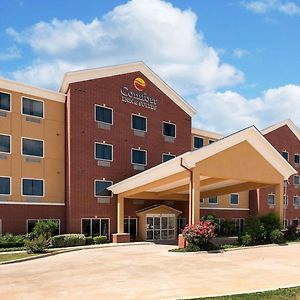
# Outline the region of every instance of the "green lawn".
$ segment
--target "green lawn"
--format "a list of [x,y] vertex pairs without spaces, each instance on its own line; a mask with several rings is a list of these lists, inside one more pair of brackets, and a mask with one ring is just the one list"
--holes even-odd
[[16,254],[9,253],[11,254],[0,254],[0,262],[4,262],[18,259],[34,256],[39,255],[37,254],[18,253]]
[[195,300],[199,299],[204,300],[258,300],[262,299],[265,300],[299,300],[300,298],[300,287],[296,287],[294,288],[280,289],[272,291],[258,293],[244,294],[229,296],[217,297],[199,298],[193,300]]

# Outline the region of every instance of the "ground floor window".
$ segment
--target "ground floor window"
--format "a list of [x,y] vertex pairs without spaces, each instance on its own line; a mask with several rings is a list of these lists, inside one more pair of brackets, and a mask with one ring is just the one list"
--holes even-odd
[[177,234],[181,234],[187,223],[186,218],[181,217],[179,218],[178,219],[177,232],[178,230]]
[[299,219],[293,219],[292,222],[293,227],[294,226],[298,226],[299,224]]
[[124,231],[125,233],[129,233],[131,239],[135,239],[137,235],[137,218],[131,218],[129,217],[124,219]]
[[175,238],[175,227],[176,225],[175,220],[175,216],[174,214],[170,214],[154,215],[149,214],[146,219],[147,221],[147,240],[174,240]]
[[98,235],[106,236],[109,241],[110,233],[110,219],[108,218],[83,218],[81,221],[81,233],[87,236],[100,236]]
[[242,218],[233,218],[235,219],[231,219],[233,220],[235,224],[235,228],[237,233],[242,233],[244,229],[244,219]]
[[53,235],[59,235],[60,233],[60,219],[27,219],[27,233],[31,233],[32,232],[34,227],[38,222],[45,221],[53,221],[57,223],[58,225],[56,229],[52,234]]

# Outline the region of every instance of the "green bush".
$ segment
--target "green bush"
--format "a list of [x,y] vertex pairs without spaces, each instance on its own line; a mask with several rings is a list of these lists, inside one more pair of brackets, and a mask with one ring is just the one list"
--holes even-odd
[[247,246],[251,245],[252,242],[252,238],[250,234],[246,233],[245,234],[239,237],[240,244],[244,246]]
[[95,244],[103,244],[107,242],[107,237],[105,236],[95,236],[93,239]]
[[1,242],[0,244],[0,248],[9,248],[22,247],[24,246],[24,242]]
[[214,223],[215,227],[215,232],[217,233],[219,230],[219,223],[217,218],[213,215],[205,215],[201,217],[201,220],[205,221],[209,221],[213,223]]
[[89,237],[85,237],[85,245],[92,245],[93,243],[93,237],[91,236],[87,236]]
[[85,245],[86,240],[84,235],[82,234],[65,234],[61,235],[53,236],[51,239],[51,244],[54,248],[67,247],[77,246],[81,246]]
[[25,240],[25,244],[28,253],[45,253],[47,248],[49,247],[49,239],[45,238],[47,237],[43,235],[39,235],[39,236],[32,238],[34,239],[29,239]]
[[58,228],[58,223],[54,221],[50,220],[46,220],[48,221],[41,221],[37,222],[33,229],[33,234],[37,237],[41,235],[45,236],[48,240],[55,232]]
[[250,235],[251,237],[251,244],[257,244],[264,243],[266,238],[266,231],[263,224],[261,222],[259,217],[255,216],[249,216],[245,223],[245,227],[244,232]]
[[24,236],[20,235],[4,234],[6,235],[0,236],[0,248],[6,248],[23,247],[24,245],[24,240],[25,240]]
[[276,214],[272,212],[260,217],[260,220],[264,227],[266,232],[266,240],[269,241],[271,237],[271,233],[276,229],[281,230],[282,228],[280,217]]
[[270,237],[270,241],[272,241],[274,243],[278,244],[283,243],[285,239],[284,238],[284,234],[281,230],[277,229],[275,229],[271,232]]

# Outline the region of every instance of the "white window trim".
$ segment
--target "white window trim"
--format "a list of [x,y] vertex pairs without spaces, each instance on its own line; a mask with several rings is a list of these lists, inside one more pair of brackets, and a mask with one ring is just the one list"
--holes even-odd
[[[177,134],[177,131],[176,124],[171,122],[165,121],[163,121],[162,124],[162,134],[164,137],[175,138],[176,138]],[[170,124],[175,126],[175,136],[173,137],[174,136],[169,136],[164,134],[164,124]]]
[[[148,120],[146,116],[141,115],[133,113],[131,115],[131,129],[137,131],[143,132],[148,132]],[[133,127],[133,116],[135,116],[143,118],[146,120],[146,129],[145,131],[143,130],[138,129],[134,128]]]
[[[95,160],[105,161],[109,161],[112,162],[113,160],[113,146],[112,144],[101,142],[103,143],[99,142],[95,142],[94,147],[94,156]],[[109,146],[111,146],[112,156],[111,154],[112,158],[111,160],[109,159],[97,158],[96,155],[96,146],[97,144]]]
[[5,110],[0,108],[0,111],[7,112],[11,112],[12,110],[12,94],[8,92],[1,90],[0,89],[0,93],[2,93],[10,95],[10,110]]
[[[96,123],[101,123],[105,124],[110,125],[112,126],[114,122],[113,123],[114,119],[113,117],[114,115],[113,108],[109,107],[104,104],[103,105],[97,104],[95,104],[94,111],[94,119]],[[105,121],[100,121],[96,119],[97,114],[96,113],[96,107],[99,107],[111,110],[112,114],[112,123],[104,122]]]
[[[43,179],[38,178],[34,178],[22,177],[21,180],[21,196],[24,197],[37,197],[42,198],[40,197],[45,197],[45,180]],[[43,182],[43,194],[42,196],[38,195],[24,195],[23,192],[23,182],[24,178],[26,181],[27,179],[30,180],[38,180]]]
[[[297,186],[299,186],[300,184],[300,176],[296,174],[296,175],[293,176],[293,184]],[[296,176],[299,180],[299,183],[295,183],[295,180]]]
[[289,152],[285,150],[282,151],[282,157],[284,152],[288,154],[287,157],[287,161],[289,161]]
[[[33,138],[29,137],[21,137],[21,152],[22,156],[29,157],[41,158],[45,158],[45,141],[43,140]],[[23,139],[34,140],[34,141],[38,141],[43,143],[43,155],[41,156],[32,155],[24,154],[23,151]]]
[[[82,220],[87,220],[85,219],[92,220],[100,220],[100,232],[102,228],[101,227],[101,220],[108,220],[108,240],[110,240],[110,218],[102,217],[104,218],[99,217],[101,218],[95,217],[97,218],[84,217],[82,218],[81,219],[81,225],[80,223],[81,230],[81,234],[83,234],[82,231]],[[90,234],[92,231],[92,223],[91,221],[90,230]]]
[[[132,165],[136,165],[147,166],[147,150],[135,148],[131,148],[131,163]],[[133,150],[141,151],[145,152],[146,156],[145,154],[145,164],[135,163],[133,161]]]
[[[234,206],[238,206],[240,201],[240,195],[237,193],[231,193],[230,196],[230,205]],[[231,202],[231,195],[237,195],[238,197],[238,203],[236,204]]]
[[[269,193],[267,196],[267,202],[269,206],[274,206],[276,202],[276,197],[274,193]],[[269,196],[272,196],[270,195],[274,196],[274,203],[273,204],[269,203]]]
[[109,180],[103,180],[105,179],[99,180],[100,179],[95,179],[94,182],[94,197],[99,198],[111,198],[113,197],[113,193],[111,191],[111,196],[106,196],[96,195],[96,182],[110,182],[111,184],[112,185],[113,185],[113,181]]
[[[289,202],[289,198],[287,194],[285,194],[283,195],[284,199],[283,197],[283,203],[285,207],[287,207]],[[285,204],[285,200],[286,198],[286,202]]]
[[210,201],[210,197],[206,198],[208,199],[208,204],[211,205],[218,205],[219,203],[219,201],[218,196],[214,196],[212,197],[216,197],[216,201],[217,200],[215,203],[211,203]]
[[0,196],[11,196],[12,194],[12,177],[10,176],[0,176],[0,178],[9,178],[10,184],[10,190],[9,194],[0,194]]
[[8,134],[0,133],[0,135],[5,136],[9,136],[10,140],[9,144],[10,142],[10,152],[4,152],[0,151],[0,153],[7,154],[12,154],[12,139],[10,134]]
[[[193,145],[193,149],[200,149],[204,147],[205,145],[205,138],[201,136],[195,135],[193,135]],[[202,147],[198,148],[195,147],[195,140],[194,139],[197,138],[202,139],[203,143]]]
[[[298,195],[294,195],[293,198],[293,206],[295,207],[299,207],[300,203],[300,197]],[[294,199],[297,198],[298,198],[298,204],[295,204]]]
[[[24,96],[22,96],[21,99],[21,115],[27,116],[39,119],[45,119],[45,104],[43,100],[38,99],[30,97]],[[23,100],[24,98],[27,99],[36,101],[41,102],[42,102],[43,106],[43,116],[41,117],[37,116],[24,113],[23,112]]]
[[58,221],[58,226],[59,236],[61,232],[61,223],[60,219],[56,219],[52,218],[47,219],[43,218],[44,219],[26,219],[26,231],[27,235],[29,233],[28,230],[28,221],[38,221],[36,222],[45,221]]
[[[172,159],[176,157],[176,155],[169,153],[162,153],[162,162],[164,162],[163,157],[164,159],[164,155],[172,156]],[[166,162],[166,161],[165,160],[165,162]]]
[[[300,154],[299,153],[295,153],[294,156],[294,163],[295,165],[299,165],[300,163]],[[296,163],[295,160],[295,156],[299,156],[299,163]]]

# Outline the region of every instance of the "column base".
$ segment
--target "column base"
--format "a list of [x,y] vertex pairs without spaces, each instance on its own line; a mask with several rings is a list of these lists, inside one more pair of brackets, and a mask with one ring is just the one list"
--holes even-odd
[[130,234],[128,233],[115,233],[117,234],[112,234],[112,242],[115,243],[129,243],[130,241]]
[[185,239],[184,239],[182,234],[179,234],[178,237],[178,245],[179,249],[185,248],[186,246],[186,244]]

